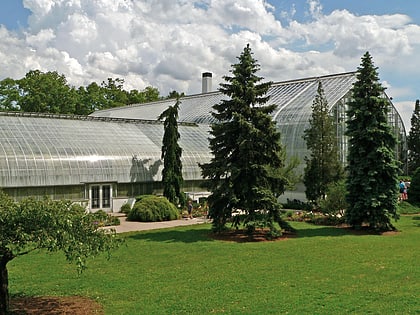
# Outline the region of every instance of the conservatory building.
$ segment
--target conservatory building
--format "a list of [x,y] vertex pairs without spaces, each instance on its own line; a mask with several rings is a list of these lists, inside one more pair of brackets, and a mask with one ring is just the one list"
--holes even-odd
[[[6,112],[0,113],[0,188],[16,199],[31,196],[38,198],[49,196],[55,199],[64,198],[82,203],[91,211],[101,210],[118,212],[122,204],[141,194],[158,194],[162,192],[161,177],[163,166],[161,151],[164,125],[156,119],[168,106],[174,105],[174,98],[145,104],[137,104],[95,112],[89,116],[79,116]],[[347,141],[345,135],[346,106],[352,86],[356,79],[356,72],[338,74],[274,83],[268,93],[270,97],[268,104],[276,104],[277,108],[272,114],[281,135],[288,157],[296,157],[301,161],[296,172],[303,174],[304,158],[308,153],[303,137],[304,131],[308,127],[312,104],[317,92],[318,82],[322,84],[331,113],[335,118],[338,144],[342,163],[346,163]],[[179,121],[180,145],[182,149],[182,158],[184,185],[183,190],[193,196],[206,195],[203,191],[200,164],[208,162],[212,157],[208,145],[210,125],[215,122],[211,114],[213,105],[225,98],[224,93],[208,91],[211,84],[211,75],[206,74],[203,78],[203,93],[180,98]],[[396,152],[398,159],[404,160],[406,148],[405,130],[401,118],[388,97],[384,94],[389,103],[389,121],[399,142]],[[294,191],[285,192],[284,198],[304,199],[304,187],[300,183]]]

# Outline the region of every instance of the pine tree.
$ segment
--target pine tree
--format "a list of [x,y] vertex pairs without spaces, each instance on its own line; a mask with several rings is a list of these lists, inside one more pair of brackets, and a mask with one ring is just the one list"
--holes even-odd
[[391,217],[396,220],[398,216],[396,212],[398,169],[395,153],[396,141],[388,121],[387,116],[389,105],[383,95],[384,89],[380,84],[378,75],[369,52],[365,52],[357,72],[357,79],[352,90],[352,100],[348,103],[347,120],[347,135],[349,139],[348,165],[347,169],[348,173],[346,184],[348,193],[347,198],[349,206],[345,213],[345,219],[351,226],[359,228],[366,223],[370,228],[381,231],[396,229],[390,222]]
[[259,65],[252,55],[251,49],[248,44],[238,58],[239,62],[233,65],[231,70],[232,76],[224,76],[225,83],[220,84],[219,90],[228,98],[213,106],[213,116],[218,121],[211,126],[210,148],[214,156],[209,163],[201,165],[203,178],[208,179],[205,184],[211,193],[208,200],[210,208],[209,214],[213,220],[213,228],[216,232],[226,228],[226,224],[235,210],[241,210],[244,215],[235,216],[235,225],[245,224],[248,233],[252,234],[257,227],[268,226],[272,234],[280,232],[274,227],[273,222],[278,222],[282,224],[279,217],[280,206],[276,198],[276,193],[283,193],[286,180],[270,170],[280,168],[284,165],[280,135],[270,114],[275,109],[275,105],[264,106],[269,99],[266,94],[272,82],[260,83],[264,79],[255,74],[260,69]]
[[310,157],[305,157],[306,164],[303,180],[307,191],[305,191],[307,199],[316,202],[325,199],[327,188],[330,184],[339,181],[343,175],[343,170],[338,158],[338,151],[336,135],[336,130],[334,122],[328,111],[328,105],[321,82],[319,82],[316,96],[312,105],[312,115],[309,121],[310,127],[304,131],[304,137],[307,147],[311,152]]
[[408,137],[407,141],[409,153],[408,158],[408,165],[410,174],[413,174],[416,170],[416,169],[420,167],[420,101],[416,99],[415,108],[413,114],[411,118],[411,128]]
[[162,172],[163,194],[170,202],[176,205],[180,204],[183,205],[185,201],[185,198],[181,190],[182,182],[183,184],[182,169],[182,161],[181,163],[182,150],[178,143],[180,136],[178,129],[177,118],[178,120],[178,113],[180,102],[178,97],[175,106],[170,106],[159,116],[159,120],[164,120],[164,134],[162,144],[162,152],[161,157],[164,161],[164,167]]

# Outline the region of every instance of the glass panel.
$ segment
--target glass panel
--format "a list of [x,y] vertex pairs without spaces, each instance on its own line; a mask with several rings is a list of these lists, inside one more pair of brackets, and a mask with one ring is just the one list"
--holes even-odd
[[102,186],[102,207],[105,208],[110,208],[111,202],[111,189],[110,185],[106,185]]
[[91,208],[94,209],[99,209],[100,207],[100,186],[91,186]]

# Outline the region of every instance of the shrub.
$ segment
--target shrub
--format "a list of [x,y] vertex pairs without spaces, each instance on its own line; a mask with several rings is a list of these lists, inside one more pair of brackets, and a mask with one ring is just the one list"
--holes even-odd
[[306,202],[296,199],[291,200],[288,198],[287,197],[287,202],[283,204],[283,208],[285,209],[300,210],[307,211],[311,211],[313,207],[312,207],[310,203]]
[[107,226],[116,225],[120,225],[120,222],[118,217],[112,216],[102,210],[98,210],[97,212],[93,213],[92,214],[92,215],[94,222],[100,226]]
[[126,214],[127,214],[131,211],[131,207],[130,204],[126,203],[122,205],[120,209],[120,212]]
[[320,209],[322,213],[335,217],[340,217],[344,215],[345,208],[346,210],[348,206],[346,199],[346,188],[345,181],[344,180],[328,185],[326,193],[326,199],[320,201]]
[[179,218],[179,212],[177,208],[164,197],[160,197],[151,195],[142,196],[134,205],[131,211],[128,213],[127,218],[128,221],[153,222],[165,221],[174,220]]

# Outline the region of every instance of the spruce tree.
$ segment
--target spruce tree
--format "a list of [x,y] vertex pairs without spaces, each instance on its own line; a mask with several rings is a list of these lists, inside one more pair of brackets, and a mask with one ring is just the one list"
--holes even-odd
[[162,144],[162,152],[161,157],[164,161],[164,167],[162,172],[163,194],[170,202],[176,205],[185,203],[185,198],[181,189],[183,181],[182,172],[182,161],[181,163],[182,150],[178,143],[180,136],[178,129],[177,118],[178,120],[178,113],[180,102],[178,97],[175,106],[170,106],[159,116],[159,120],[164,120],[164,134]]
[[408,165],[410,174],[413,174],[420,166],[420,101],[416,99],[415,108],[413,114],[411,118],[411,128],[408,137],[407,141],[409,154],[408,157]]
[[348,174],[346,182],[347,192],[347,199],[349,206],[345,213],[345,219],[352,226],[358,228],[365,224],[370,228],[378,231],[395,230],[389,219],[398,219],[396,208],[397,198],[398,163],[395,158],[396,139],[388,122],[387,114],[389,110],[389,104],[383,96],[384,88],[380,85],[377,69],[374,65],[370,54],[366,51],[357,72],[357,78],[352,90],[352,98],[348,104],[347,119],[347,135],[349,139],[348,164],[347,168]]
[[334,120],[330,115],[328,109],[328,105],[321,82],[319,82],[316,96],[312,105],[312,115],[309,121],[309,128],[304,131],[304,137],[307,147],[310,151],[310,157],[305,157],[306,164],[303,181],[306,189],[305,193],[308,200],[315,202],[325,199],[327,188],[330,184],[339,181],[343,175],[343,170],[338,158],[338,152],[336,130]]
[[209,214],[213,221],[213,230],[222,231],[235,210],[240,210],[244,215],[235,216],[235,225],[245,224],[248,233],[252,234],[256,228],[266,226],[270,227],[270,232],[276,234],[280,232],[273,226],[274,221],[282,224],[279,215],[280,205],[277,200],[276,193],[283,193],[286,180],[282,177],[275,174],[272,169],[281,168],[284,164],[280,135],[270,114],[275,109],[275,105],[264,106],[269,99],[266,94],[272,82],[262,83],[263,78],[256,75],[260,67],[252,55],[251,49],[248,44],[238,58],[239,62],[232,65],[231,72],[234,76],[224,76],[225,83],[220,84],[219,90],[227,97],[218,104],[214,105],[212,115],[218,121],[211,128],[210,148],[214,156],[209,163],[201,165],[203,178],[208,180],[205,185],[212,193],[208,200],[210,208]]

